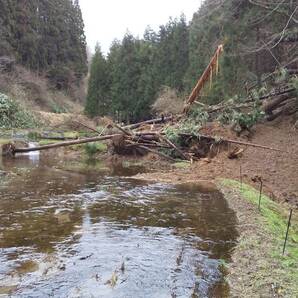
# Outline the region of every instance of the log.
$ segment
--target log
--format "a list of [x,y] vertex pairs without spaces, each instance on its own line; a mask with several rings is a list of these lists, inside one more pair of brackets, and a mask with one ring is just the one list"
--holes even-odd
[[219,57],[223,51],[223,45],[219,45],[215,53],[211,59],[209,64],[208,65],[202,75],[199,79],[196,85],[192,91],[184,106],[184,111],[182,112],[186,113],[188,112],[190,107],[197,98],[198,97],[206,82],[210,77],[212,82],[212,77],[214,70],[217,75],[218,71],[218,61]]
[[270,122],[271,121],[275,120],[277,118],[281,115],[283,114],[283,110],[281,110],[275,113],[267,116],[266,117],[265,119]]
[[41,135],[39,138],[39,139],[48,140],[64,141],[69,140],[76,140],[79,138],[77,137],[66,137],[60,136],[62,137],[56,136],[57,137],[45,136]]
[[159,144],[155,143],[147,143],[139,142],[135,142],[128,140],[125,141],[128,143],[127,147],[136,146],[143,145],[141,146],[146,146],[154,148],[171,149],[172,147]]
[[173,162],[176,162],[176,160],[169,156],[161,152],[154,150],[142,145],[139,145],[138,147],[147,151],[158,155]]
[[[214,137],[206,135],[201,135],[203,134],[197,135],[189,134],[185,133],[181,133],[178,135],[183,136],[195,138],[205,138],[216,142],[218,140],[229,143],[237,144],[241,145],[250,146],[267,150],[282,152],[286,152],[283,150],[279,149],[262,145],[257,144],[253,143],[245,142],[236,140],[228,139],[223,138],[219,136],[220,137]],[[142,134],[147,135],[165,135],[165,133],[162,133],[157,131],[154,131],[150,132],[145,132]]]
[[260,97],[259,100],[263,100],[268,98],[282,95],[293,92],[294,90],[295,92],[295,88],[287,88],[281,91],[276,92],[276,91],[270,93]]
[[160,134],[160,138],[164,141],[176,151],[177,151],[180,156],[186,160],[189,160],[189,158],[185,155],[181,149],[180,149],[168,139],[165,137],[161,135]]
[[29,152],[46,150],[51,149],[81,144],[94,142],[112,139],[114,137],[119,136],[119,134],[115,134],[113,135],[99,136],[90,138],[86,138],[78,140],[61,142],[42,146],[38,146],[31,148],[12,148],[11,150],[11,154],[14,155],[17,153],[25,153]]
[[122,127],[115,123],[113,123],[111,124],[123,133],[128,136],[131,136],[132,134]]
[[150,124],[154,124],[163,123],[167,121],[169,121],[173,119],[173,116],[169,116],[167,117],[163,117],[149,120],[140,122],[138,123],[133,124],[124,126],[121,128],[126,129],[135,129],[143,125]]
[[[192,137],[195,138],[204,138],[209,139],[216,142],[217,141],[219,140],[223,142],[232,143],[242,145],[255,147],[264,149],[269,150],[281,152],[286,152],[283,150],[266,146],[253,143],[245,142],[236,140],[221,138],[223,137],[216,137],[205,135],[201,135],[203,134],[196,135],[184,133],[179,133],[180,136]],[[155,132],[146,132],[149,133],[152,135],[154,134],[157,135],[161,135],[159,134],[165,135],[165,133]]]
[[104,131],[100,132],[97,130],[87,125],[76,120],[71,120],[76,123],[77,123],[82,126],[90,130],[99,134],[102,134],[103,132]]
[[248,103],[236,104],[224,103],[226,104],[222,104],[211,106],[209,106],[202,110],[210,114],[213,113],[215,113],[227,108],[238,109],[245,108],[249,108],[253,106],[253,103]]
[[219,137],[215,137],[199,134],[201,135],[197,136],[189,134],[179,134],[181,135],[191,137],[204,138],[212,140],[216,142],[218,141],[241,145],[249,146],[263,149],[268,150],[282,152],[286,152],[286,151],[279,149],[262,145],[257,144],[253,143],[246,142],[229,139],[227,139]]
[[288,99],[289,99],[289,94],[283,94],[277,98],[268,102],[263,105],[263,109],[266,114],[271,114],[273,110],[275,110],[280,104]]

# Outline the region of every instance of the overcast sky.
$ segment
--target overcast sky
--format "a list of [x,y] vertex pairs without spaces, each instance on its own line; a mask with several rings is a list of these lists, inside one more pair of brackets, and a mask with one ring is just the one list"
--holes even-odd
[[142,37],[146,26],[149,25],[156,30],[158,26],[166,23],[170,16],[175,17],[179,17],[183,12],[186,16],[188,21],[191,20],[193,13],[198,10],[201,1],[199,0],[144,0],[79,0],[83,14],[85,25],[85,29],[88,45],[93,50],[97,42],[99,42],[104,52],[107,52],[112,41],[116,38],[121,40],[127,30],[136,36]]

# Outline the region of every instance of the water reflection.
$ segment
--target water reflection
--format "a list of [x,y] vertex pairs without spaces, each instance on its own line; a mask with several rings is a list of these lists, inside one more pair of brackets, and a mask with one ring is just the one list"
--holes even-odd
[[[153,184],[117,176],[124,173],[119,165],[115,168],[103,164],[75,162],[61,162],[60,158],[41,154],[37,163],[26,156],[21,156],[14,160],[3,160],[3,168],[16,174],[0,187],[0,292],[10,293],[16,297],[93,297],[150,297],[214,297],[225,297],[227,289],[222,281],[222,274],[219,269],[220,259],[229,259],[237,234],[234,227],[235,216],[219,192],[203,193],[194,186],[176,187],[157,183]],[[126,173],[133,174],[141,169],[130,169]]]

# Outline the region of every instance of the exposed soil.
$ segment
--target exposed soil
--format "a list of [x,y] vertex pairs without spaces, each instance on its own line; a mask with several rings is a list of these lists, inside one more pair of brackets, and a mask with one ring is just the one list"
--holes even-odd
[[[219,178],[231,178],[240,180],[240,165],[242,170],[243,181],[258,188],[259,182],[255,183],[252,179],[256,176],[261,176],[264,184],[264,190],[273,200],[281,202],[286,202],[298,208],[298,132],[289,118],[282,121],[277,121],[269,123],[258,124],[253,135],[249,141],[258,144],[272,147],[283,150],[285,152],[279,152],[250,147],[241,146],[245,149],[242,156],[237,159],[228,159],[228,151],[222,150],[213,159],[202,159],[184,168],[180,168],[172,167],[172,171],[166,166],[157,172],[138,175],[137,178],[176,183],[184,181],[213,180]],[[234,139],[238,139],[243,141],[247,141],[246,137],[237,138],[236,134],[229,129],[223,128],[216,124],[210,124],[202,130],[202,133]],[[235,145],[231,145],[227,150],[235,148]]]
[[[258,188],[261,182],[254,182],[254,177],[258,176],[262,178],[264,185],[264,192],[274,200],[284,204],[298,208],[298,132],[290,119],[256,125],[254,133],[249,140],[251,142],[283,150],[283,152],[270,151],[252,147],[243,147],[246,151],[237,159],[228,159],[228,153],[235,145],[220,151],[214,158],[206,158],[185,167],[178,168],[174,166],[170,169],[166,165],[160,165],[162,169],[157,172],[137,175],[138,178],[153,180],[171,183],[181,183],[186,181],[199,182],[205,186],[206,181],[213,181],[218,184],[218,178],[231,178],[240,181],[240,165],[242,170],[243,182]],[[227,280],[230,286],[230,297],[296,297],[297,291],[293,286],[296,282],[287,275],[288,269],[281,264],[271,252],[277,249],[276,238],[264,228],[267,223],[258,210],[257,206],[243,198],[237,190],[225,187],[220,183],[220,188],[232,209],[236,212],[238,220],[237,228],[239,233],[238,244],[233,251],[232,261],[228,266]],[[203,129],[202,133],[214,136],[221,136],[226,138],[247,141],[246,137],[239,138],[231,130],[223,128],[216,124],[210,124]]]

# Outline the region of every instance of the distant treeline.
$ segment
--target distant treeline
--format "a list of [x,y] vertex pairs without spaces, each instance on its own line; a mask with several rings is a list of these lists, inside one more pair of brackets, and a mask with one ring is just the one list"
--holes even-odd
[[46,75],[58,89],[67,89],[72,83],[79,83],[82,77],[86,75],[87,71],[86,43],[82,16],[78,0],[0,0],[0,56],[8,56],[14,58],[19,63],[30,69]]
[[274,0],[258,1],[236,0],[227,1],[223,0],[206,0],[188,25],[183,15],[178,19],[172,19],[165,25],[161,26],[157,32],[147,28],[142,39],[136,38],[127,32],[122,41],[114,41],[111,46],[109,54],[105,58],[98,45],[92,60],[88,94],[86,105],[86,111],[90,116],[102,115],[110,115],[121,121],[134,121],[150,117],[152,104],[155,100],[160,89],[164,85],[174,88],[183,96],[189,92],[208,64],[211,57],[218,45],[223,43],[225,51],[220,63],[221,71],[217,81],[212,84],[211,90],[206,90],[203,98],[205,102],[214,103],[244,92],[252,85],[260,86],[265,73],[269,73],[278,68],[297,68],[297,42],[298,38],[297,21],[297,1],[287,1],[278,3]]

